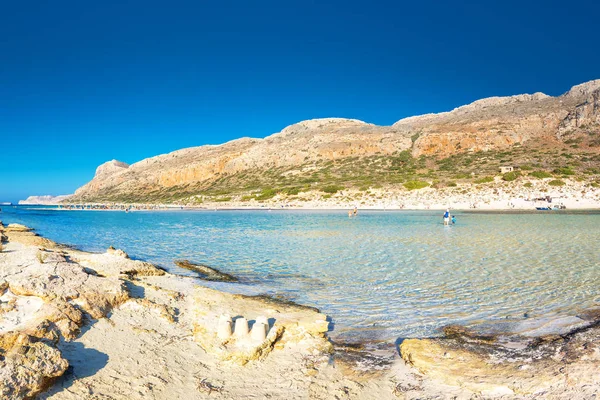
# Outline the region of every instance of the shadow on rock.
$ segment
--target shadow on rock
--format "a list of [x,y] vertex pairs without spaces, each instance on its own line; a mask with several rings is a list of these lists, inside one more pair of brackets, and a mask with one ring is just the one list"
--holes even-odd
[[145,288],[142,286],[137,285],[131,281],[127,280],[123,280],[124,283],[126,287],[130,297],[136,299],[141,299],[145,298]]
[[94,375],[107,365],[109,359],[108,355],[92,348],[86,348],[84,344],[77,342],[66,342],[61,346],[62,354],[69,362],[69,366],[64,375],[60,377],[49,391],[40,395],[38,399],[45,399],[53,395],[61,392],[71,387],[76,380],[88,377]]

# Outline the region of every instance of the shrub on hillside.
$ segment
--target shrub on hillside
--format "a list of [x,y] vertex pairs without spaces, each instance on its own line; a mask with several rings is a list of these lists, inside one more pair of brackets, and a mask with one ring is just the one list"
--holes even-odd
[[551,180],[553,181],[548,182],[548,185],[553,186],[564,186],[566,183],[564,181],[557,179]]
[[508,172],[504,174],[503,173],[502,179],[505,181],[514,181],[520,176],[519,172],[515,171],[511,171],[513,172]]
[[288,195],[293,195],[293,196],[297,195],[301,192],[301,188],[297,187],[294,187],[290,188],[286,188],[284,192]]
[[410,152],[411,151],[405,150],[397,154],[396,160],[397,159],[399,161],[404,163],[412,160],[412,156]]
[[422,181],[409,181],[407,182],[406,182],[402,185],[408,190],[415,190],[424,188],[429,186],[429,183]]
[[255,199],[260,201],[265,200],[271,199],[273,197],[277,194],[277,190],[275,189],[270,188],[266,188],[262,190],[260,194],[256,195]]
[[334,194],[338,192],[339,191],[344,189],[344,187],[336,185],[329,185],[321,188],[321,192],[322,191],[329,194]]
[[540,179],[552,177],[553,176],[549,173],[548,172],[539,170],[540,171],[534,171],[528,174],[531,176]]
[[490,176],[486,176],[476,180],[475,183],[481,184],[482,183],[489,183],[494,181],[494,178]]
[[573,175],[576,173],[569,167],[566,167],[562,168],[558,168],[553,171],[554,173],[562,175]]

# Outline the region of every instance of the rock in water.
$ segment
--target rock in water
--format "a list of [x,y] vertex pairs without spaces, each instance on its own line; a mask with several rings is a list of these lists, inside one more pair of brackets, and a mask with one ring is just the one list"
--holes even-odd
[[28,227],[21,225],[22,224],[12,223],[14,224],[10,224],[6,227],[6,231],[11,232],[30,232],[32,229]]
[[187,260],[176,260],[175,264],[180,267],[188,270],[193,271],[199,274],[201,279],[209,281],[234,282],[237,282],[238,280],[235,276],[222,272],[214,268],[205,265],[192,263]]

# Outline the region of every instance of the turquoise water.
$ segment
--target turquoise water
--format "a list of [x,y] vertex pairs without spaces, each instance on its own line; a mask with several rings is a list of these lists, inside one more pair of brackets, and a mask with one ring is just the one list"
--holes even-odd
[[441,212],[361,212],[357,218],[348,218],[345,211],[185,211],[139,212],[65,211],[3,207],[0,217],[5,223],[16,222],[35,227],[43,236],[90,251],[103,251],[110,245],[123,249],[133,257],[150,261],[178,273],[188,274],[173,264],[173,260],[182,258],[212,266],[240,277],[242,284],[215,284],[216,288],[236,292],[277,294],[307,305],[316,306],[333,318],[334,329],[330,334],[334,339],[393,341],[400,337],[420,337],[438,335],[440,327],[450,324],[470,325],[498,321],[521,321],[526,313],[529,318],[577,314],[579,310],[599,305],[600,262],[597,247],[600,236],[600,213],[533,213],[529,214],[457,213],[457,225],[449,227],[441,225]]

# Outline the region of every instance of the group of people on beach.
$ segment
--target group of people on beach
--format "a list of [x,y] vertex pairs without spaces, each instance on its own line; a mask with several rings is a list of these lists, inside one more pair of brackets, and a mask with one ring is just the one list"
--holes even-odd
[[447,226],[451,224],[455,224],[456,223],[456,219],[454,215],[450,215],[449,208],[447,208],[443,216],[443,224]]

